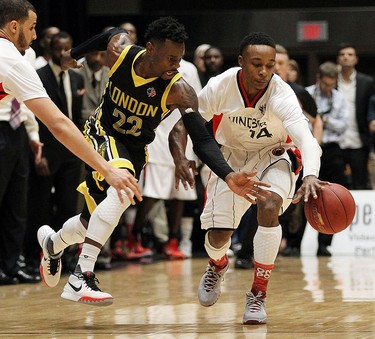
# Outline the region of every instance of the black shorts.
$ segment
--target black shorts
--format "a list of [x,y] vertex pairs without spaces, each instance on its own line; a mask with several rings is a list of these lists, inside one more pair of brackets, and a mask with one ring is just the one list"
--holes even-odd
[[[145,165],[148,159],[147,146],[143,144],[138,145],[134,145],[134,143],[127,145],[122,141],[117,140],[116,137],[106,134],[102,131],[99,133],[93,133],[94,128],[89,129],[85,128],[84,135],[94,149],[106,160],[114,167],[127,169],[138,179],[141,171]],[[87,221],[96,206],[106,197],[106,193],[109,185],[101,175],[97,171],[93,170],[90,166],[86,165],[86,173],[85,182],[78,187],[78,191],[84,194],[86,203],[83,209],[81,216]],[[94,119],[90,119],[85,126],[95,124],[96,120]]]

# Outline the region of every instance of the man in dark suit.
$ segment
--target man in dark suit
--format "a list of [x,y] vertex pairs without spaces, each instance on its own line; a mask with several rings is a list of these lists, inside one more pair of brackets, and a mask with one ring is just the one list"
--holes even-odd
[[[76,214],[78,193],[76,189],[80,181],[82,162],[58,141],[49,131],[43,123],[39,123],[40,129],[40,140],[44,145],[41,163],[32,167],[29,182],[29,191],[28,226],[30,233],[35,236],[26,239],[25,252],[28,265],[39,270],[39,248],[36,237],[37,230],[41,225],[48,224],[56,230],[60,229],[65,221]],[[59,32],[51,38],[51,47],[52,57],[48,64],[37,71],[40,78],[49,96],[62,112],[70,118],[80,130],[83,125],[82,116],[82,100],[84,92],[84,81],[81,75],[71,70],[62,72],[60,65],[60,59],[62,52],[72,48],[72,38],[67,32]]]
[[343,150],[345,161],[350,167],[351,173],[351,179],[348,183],[349,189],[365,189],[369,188],[368,171],[368,163],[370,147],[370,137],[368,121],[369,101],[370,97],[375,93],[374,82],[373,78],[363,73],[357,72],[355,68],[358,62],[358,59],[355,48],[350,44],[341,44],[338,53],[337,62],[341,67],[341,71],[338,78],[338,90],[343,93],[347,101],[349,114],[347,124],[347,128],[345,132],[340,145]]

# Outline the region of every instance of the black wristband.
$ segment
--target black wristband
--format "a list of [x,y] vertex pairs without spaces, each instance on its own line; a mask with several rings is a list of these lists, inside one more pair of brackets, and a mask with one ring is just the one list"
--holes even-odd
[[71,53],[72,58],[77,60],[82,57],[86,54],[95,51],[102,51],[107,49],[108,43],[113,36],[122,33],[128,33],[124,28],[115,27],[114,28],[96,35],[85,41],[76,47],[72,48]]
[[199,114],[195,112],[187,113],[182,116],[183,122],[190,136],[193,143],[193,148],[196,154],[200,159],[204,163],[220,178],[225,181],[226,176],[230,173],[234,171],[228,164],[224,158],[216,142],[213,138],[208,132],[204,124],[204,120]]

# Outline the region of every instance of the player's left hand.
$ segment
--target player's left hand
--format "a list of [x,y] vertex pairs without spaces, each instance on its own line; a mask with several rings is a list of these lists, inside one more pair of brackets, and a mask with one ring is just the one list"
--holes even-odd
[[303,179],[303,183],[294,196],[292,203],[294,204],[298,203],[303,197],[304,202],[308,201],[310,194],[315,200],[318,197],[317,192],[322,189],[322,187],[326,185],[330,185],[330,182],[324,181],[319,180],[316,176],[312,175],[308,175],[310,176],[307,176]]
[[271,195],[270,191],[262,189],[262,187],[271,187],[271,185],[261,182],[252,180],[256,173],[257,172],[232,172],[226,176],[225,180],[230,189],[235,193],[243,197],[247,200],[252,204],[256,204],[256,199],[265,200]]

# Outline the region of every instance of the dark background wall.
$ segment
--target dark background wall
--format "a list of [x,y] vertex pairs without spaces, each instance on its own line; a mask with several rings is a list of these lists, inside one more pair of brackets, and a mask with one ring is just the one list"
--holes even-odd
[[[139,44],[144,44],[143,36],[147,25],[153,20],[161,16],[170,15],[180,20],[185,26],[190,37],[186,46],[186,59],[191,60],[195,47],[202,43],[209,43],[223,49],[227,68],[237,64],[237,47],[243,36],[252,31],[264,31],[270,34],[276,41],[287,48],[291,56],[297,60],[301,66],[303,83],[306,85],[314,82],[316,69],[321,62],[328,60],[335,61],[338,46],[342,41],[355,43],[360,59],[358,69],[375,77],[375,1],[318,1],[273,0],[253,1],[249,0],[223,1],[184,0],[186,1],[147,0],[31,0],[37,9],[38,17],[38,32],[49,25],[55,25],[69,32],[77,44],[90,36],[99,32],[106,26],[115,26],[125,21],[131,21],[138,28]],[[299,41],[297,28],[300,21],[315,22],[325,22],[327,29],[326,41]]]

